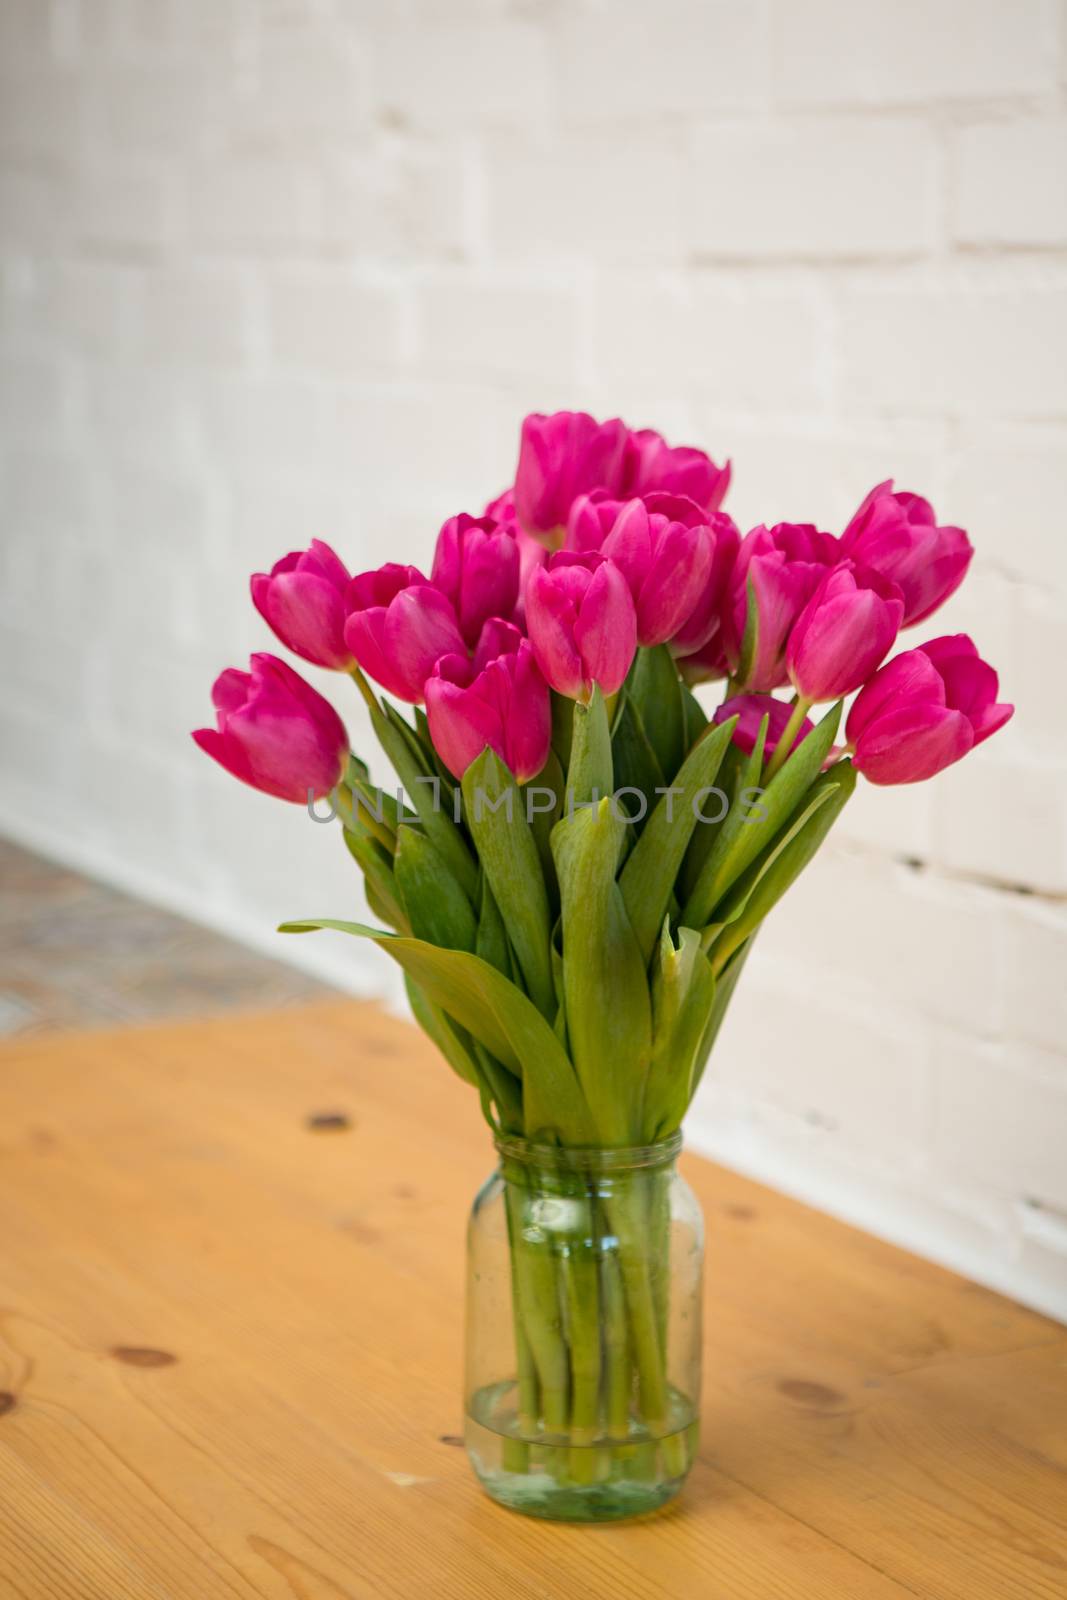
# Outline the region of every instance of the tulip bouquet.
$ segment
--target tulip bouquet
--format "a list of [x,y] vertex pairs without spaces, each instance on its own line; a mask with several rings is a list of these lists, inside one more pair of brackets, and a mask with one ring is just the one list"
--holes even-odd
[[[862,776],[878,786],[928,779],[991,735],[1013,711],[997,701],[997,678],[965,634],[935,639],[886,659],[901,630],[925,621],[964,579],[973,551],[962,529],[939,525],[927,500],[878,484],[838,537],[806,523],[756,527],[743,536],[721,508],[731,475],[698,449],[670,447],[659,434],[573,412],[525,419],[514,483],[478,516],[458,514],[441,528],[430,575],[395,563],[354,576],[320,540],[252,578],[253,602],[281,642],[301,658],[353,678],[401,790],[385,794],[352,750],[338,714],[293,669],[271,654],[253,655],[250,672],[224,671],[213,688],[218,725],[195,733],[197,744],[238,778],[281,799],[309,804],[330,795],[378,926],[314,919],[285,924],[285,932],[331,927],[372,941],[403,968],[414,1015],[458,1075],[473,1088],[506,1156],[515,1141],[566,1152],[657,1146],[674,1135],[696,1090],[734,987],[763,919],[811,859]],[[625,1475],[634,1436],[659,1440],[667,1475],[685,1476],[687,1436],[673,1427],[660,1270],[670,1225],[650,1185],[598,1199],[575,1177],[568,1228],[616,1241],[619,1267],[578,1270],[579,1254],[531,1223],[529,1181],[516,1166],[509,1183],[515,1377],[511,1472],[542,1470],[536,1440],[566,1439],[575,1480]],[[619,1449],[590,1463],[574,1447],[607,1439]],[[709,710],[693,689],[724,681],[722,703]],[[836,744],[845,698],[858,691]]]

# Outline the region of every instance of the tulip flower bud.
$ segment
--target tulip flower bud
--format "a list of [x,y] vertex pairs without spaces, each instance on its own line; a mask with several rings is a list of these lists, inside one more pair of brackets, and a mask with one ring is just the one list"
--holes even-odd
[[625,498],[657,491],[689,497],[704,512],[715,512],[722,503],[730,483],[731,466],[728,461],[721,469],[701,450],[691,447],[670,447],[659,433],[650,428],[630,432],[625,451],[619,488],[620,497]]
[[1003,726],[1013,714],[1014,706],[997,702],[998,680],[995,671],[979,657],[973,641],[966,635],[944,636],[900,655],[881,667],[863,688],[853,704],[846,724],[846,737],[854,749],[853,766],[875,785],[896,785],[926,780],[961,758]]
[[327,543],[314,539],[306,552],[292,552],[275,563],[269,574],[255,573],[250,580],[253,603],[281,641],[303,659],[326,668],[347,671],[352,667],[352,655],[344,640],[345,595],[350,578],[346,568]]
[[636,613],[626,578],[615,564],[596,553],[561,552],[532,574],[526,593],[526,622],[539,669],[554,690],[571,698],[587,701],[596,683],[606,696],[617,692],[626,677],[636,649]]
[[629,431],[619,418],[600,424],[586,413],[562,411],[551,415],[531,414],[523,422],[513,498],[520,523],[530,534],[548,536],[548,542],[557,542],[576,496],[596,488],[615,488]]
[[[719,641],[720,651],[726,587],[738,553],[740,538],[737,527],[726,513],[712,512],[701,517],[710,538],[712,558],[705,584],[686,620],[670,637],[670,648],[675,657],[687,657]],[[646,495],[646,502],[652,510],[660,505],[660,497]]]
[[[761,525],[751,530],[742,541],[728,582],[723,614],[723,654],[739,684],[750,691],[767,692],[788,682],[784,653],[790,631],[823,575],[838,559],[838,540],[811,525],[782,523],[770,528]],[[756,612],[750,628],[750,594],[755,598]]]
[[291,802],[306,803],[310,791],[316,800],[329,793],[340,782],[350,750],[345,727],[329,703],[290,667],[271,654],[252,654],[249,674],[229,668],[218,677],[211,692],[217,715],[217,727],[196,730],[192,736],[198,746],[238,779],[266,793]]
[[541,771],[548,757],[551,737],[551,708],[548,687],[538,668],[529,642],[515,632],[510,639],[502,634],[496,642],[513,645],[480,667],[463,656],[451,655],[441,658],[426,686],[426,709],[433,746],[455,778],[461,779],[471,763],[489,746],[504,761],[518,782],[525,783]]
[[897,584],[904,598],[904,627],[920,622],[941,606],[961,584],[974,553],[966,532],[957,527],[937,525],[932,505],[922,497],[906,492],[893,492],[891,479],[873,488],[848,524],[841,541],[842,554],[859,562]]
[[789,676],[800,698],[807,704],[840,698],[858,688],[882,662],[899,631],[905,607],[899,588],[878,574],[845,559],[826,572],[789,634],[786,660]]
[[[713,543],[701,512],[693,502],[663,495],[648,498],[670,506],[668,513],[650,508],[646,501],[636,497],[623,505],[601,546],[601,552],[618,566],[628,583],[635,604],[638,642],[643,646],[653,646],[669,640],[691,614],[705,587],[712,565]],[[679,512],[683,520],[675,520],[671,512]]]
[[[768,728],[764,746],[764,760],[769,761],[773,756],[791,718],[793,709],[790,705],[769,695],[750,694],[733,697],[715,710],[713,720],[718,725],[737,715],[738,721],[732,736],[732,742],[748,755],[754,748],[763,719],[768,718]],[[813,729],[813,724],[805,717],[796,732],[787,754],[791,753]]]
[[410,703],[423,700],[424,686],[438,660],[447,653],[467,654],[451,601],[415,568],[390,563],[376,570],[361,574],[352,579],[345,598],[349,613],[345,627],[345,641],[359,665],[389,692]]
[[465,513],[448,520],[440,530],[431,573],[431,582],[445,594],[452,603],[462,633],[469,646],[476,642],[486,619],[491,616],[508,617],[513,613],[519,590],[520,557],[514,529],[499,525],[487,516],[476,520]]

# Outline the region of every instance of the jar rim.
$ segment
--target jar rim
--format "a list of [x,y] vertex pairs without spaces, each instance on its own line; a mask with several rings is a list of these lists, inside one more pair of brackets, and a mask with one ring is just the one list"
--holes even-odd
[[682,1148],[683,1132],[679,1129],[663,1140],[643,1145],[614,1147],[553,1145],[529,1141],[517,1135],[496,1135],[494,1145],[500,1156],[523,1164],[545,1168],[562,1167],[566,1169],[591,1172],[618,1171],[663,1165],[674,1160]]

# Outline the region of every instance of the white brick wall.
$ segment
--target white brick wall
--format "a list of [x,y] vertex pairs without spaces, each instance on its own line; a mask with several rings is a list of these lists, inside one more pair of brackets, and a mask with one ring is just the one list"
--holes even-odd
[[[924,790],[861,791],[827,850],[762,936],[689,1127],[693,1141],[765,1178],[1067,1315],[1067,737],[1060,663],[1067,632],[1067,16],[1053,0],[668,0],[400,0],[380,7],[317,0],[0,0],[0,614],[3,624],[0,819],[15,832],[369,991],[398,993],[382,961],[338,940],[284,944],[270,931],[283,914],[358,910],[352,878],[325,836],[284,808],[233,785],[195,753],[186,731],[205,718],[214,672],[270,641],[246,599],[246,573],[317,534],[360,567],[405,552],[425,562],[439,521],[504,486],[524,410],[576,404],[654,424],[736,462],[732,509],[741,521],[812,518],[837,529],[873,481],[893,473],[971,531],[980,554],[973,579],[931,631],[970,627],[996,662],[1019,716],[995,744]],[[368,744],[356,696],[340,694],[355,739]]]

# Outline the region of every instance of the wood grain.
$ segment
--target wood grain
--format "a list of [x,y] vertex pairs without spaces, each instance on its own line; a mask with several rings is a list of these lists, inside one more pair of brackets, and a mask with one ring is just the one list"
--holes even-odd
[[461,1282],[466,1209],[492,1155],[473,1100],[415,1031],[367,1006],[335,1001],[301,1010],[40,1041],[0,1051],[0,1595],[15,1600],[409,1600],[498,1597],[514,1600],[690,1600],[1064,1600],[1067,1585],[1067,1329],[706,1162],[685,1160],[709,1222],[706,1374],[702,1455],[681,1502],[641,1524],[589,1529],[536,1524],[492,1506],[473,1482],[460,1443]]

